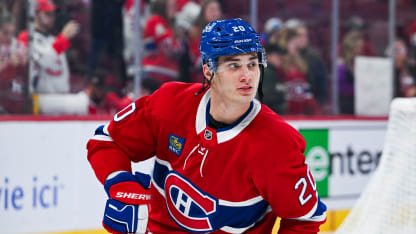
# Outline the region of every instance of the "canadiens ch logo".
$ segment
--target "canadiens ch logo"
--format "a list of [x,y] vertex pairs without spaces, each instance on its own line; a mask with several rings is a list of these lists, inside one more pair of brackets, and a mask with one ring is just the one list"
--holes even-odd
[[166,206],[172,220],[180,227],[189,232],[200,233],[205,233],[214,231],[220,229],[228,233],[242,233],[253,225],[267,213],[271,211],[270,207],[266,201],[260,196],[241,201],[233,202],[216,198],[200,189],[187,178],[178,172],[173,170],[169,162],[156,158],[152,180],[155,187],[166,200]]
[[195,232],[205,232],[212,231],[213,228],[208,216],[216,212],[217,200],[209,195],[204,193],[196,188],[193,184],[175,172],[171,172],[166,178],[165,185],[166,199],[169,213],[178,225],[187,230]]
[[170,134],[169,137],[169,142],[168,146],[169,150],[179,156],[180,155],[181,155],[185,141],[185,139],[174,135],[172,134]]

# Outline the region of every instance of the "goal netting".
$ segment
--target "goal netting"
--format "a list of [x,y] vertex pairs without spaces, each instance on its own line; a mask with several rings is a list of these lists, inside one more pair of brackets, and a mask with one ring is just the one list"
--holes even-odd
[[336,233],[337,234],[351,233],[364,234],[416,234],[416,98],[398,98],[393,100],[390,110],[386,138],[382,156],[378,167],[358,200]]

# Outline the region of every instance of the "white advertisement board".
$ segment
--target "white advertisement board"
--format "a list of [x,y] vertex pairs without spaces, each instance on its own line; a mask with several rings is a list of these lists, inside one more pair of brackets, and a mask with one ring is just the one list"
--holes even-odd
[[[0,233],[36,233],[61,232],[102,229],[101,224],[106,196],[103,187],[96,178],[87,160],[86,143],[97,127],[107,121],[0,121]],[[311,121],[303,121],[289,121],[292,125],[301,130],[312,130],[311,138],[306,138],[308,144],[321,144],[312,140],[317,137],[313,131],[317,129],[324,133],[321,142],[331,157],[322,181],[318,181],[318,186],[324,186],[317,189],[325,189],[326,196],[325,201],[331,210],[337,209],[350,208],[367,182],[369,177],[375,168],[377,158],[380,154],[384,140],[387,121]],[[132,166],[137,170],[150,172],[153,162],[151,158],[146,163]],[[314,165],[323,166],[322,162]]]
[[95,122],[62,121],[54,122],[0,122],[0,229],[0,233],[43,232],[94,229],[100,228],[106,196],[103,188],[96,178],[88,163],[86,155],[86,143],[99,123]]
[[361,192],[365,187],[378,164],[381,156],[385,139],[386,130],[386,126],[369,126],[365,127],[334,128],[329,131],[328,147],[331,154],[331,163],[328,188],[329,199],[336,202],[327,203],[332,210],[343,209],[349,209],[358,198]]
[[297,128],[306,140],[306,146],[305,155],[310,168],[317,184],[319,194],[321,198],[324,198],[329,210],[350,209],[366,185],[377,166],[381,157],[386,135],[387,121],[383,120],[374,120],[370,121],[360,120],[355,121],[341,120],[336,121],[300,121],[291,122],[293,126]]

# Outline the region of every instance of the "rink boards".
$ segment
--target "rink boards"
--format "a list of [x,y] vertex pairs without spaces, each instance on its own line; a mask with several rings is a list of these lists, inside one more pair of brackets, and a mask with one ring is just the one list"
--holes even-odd
[[[107,122],[105,118],[61,117],[0,117],[0,163],[0,233],[106,233],[101,228],[101,222],[106,195],[102,187],[96,179],[87,161],[85,145],[97,126]],[[328,222],[322,227],[322,231],[334,231],[358,197],[376,167],[382,151],[387,123],[387,118],[338,118],[336,119],[316,119],[312,120],[296,119],[288,119],[289,123],[299,130],[307,142],[305,155],[316,180],[319,193],[328,207]],[[151,161],[141,165],[134,165],[137,170],[151,170]]]

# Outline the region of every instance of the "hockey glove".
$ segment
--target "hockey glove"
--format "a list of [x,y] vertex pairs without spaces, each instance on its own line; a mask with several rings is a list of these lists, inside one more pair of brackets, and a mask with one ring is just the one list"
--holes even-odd
[[114,234],[125,233],[145,233],[146,231],[148,219],[148,206],[151,197],[150,192],[150,176],[148,175],[137,172],[134,175],[128,172],[121,172],[114,177],[106,180],[104,187],[109,197],[106,204],[103,221],[104,228],[109,232]]

